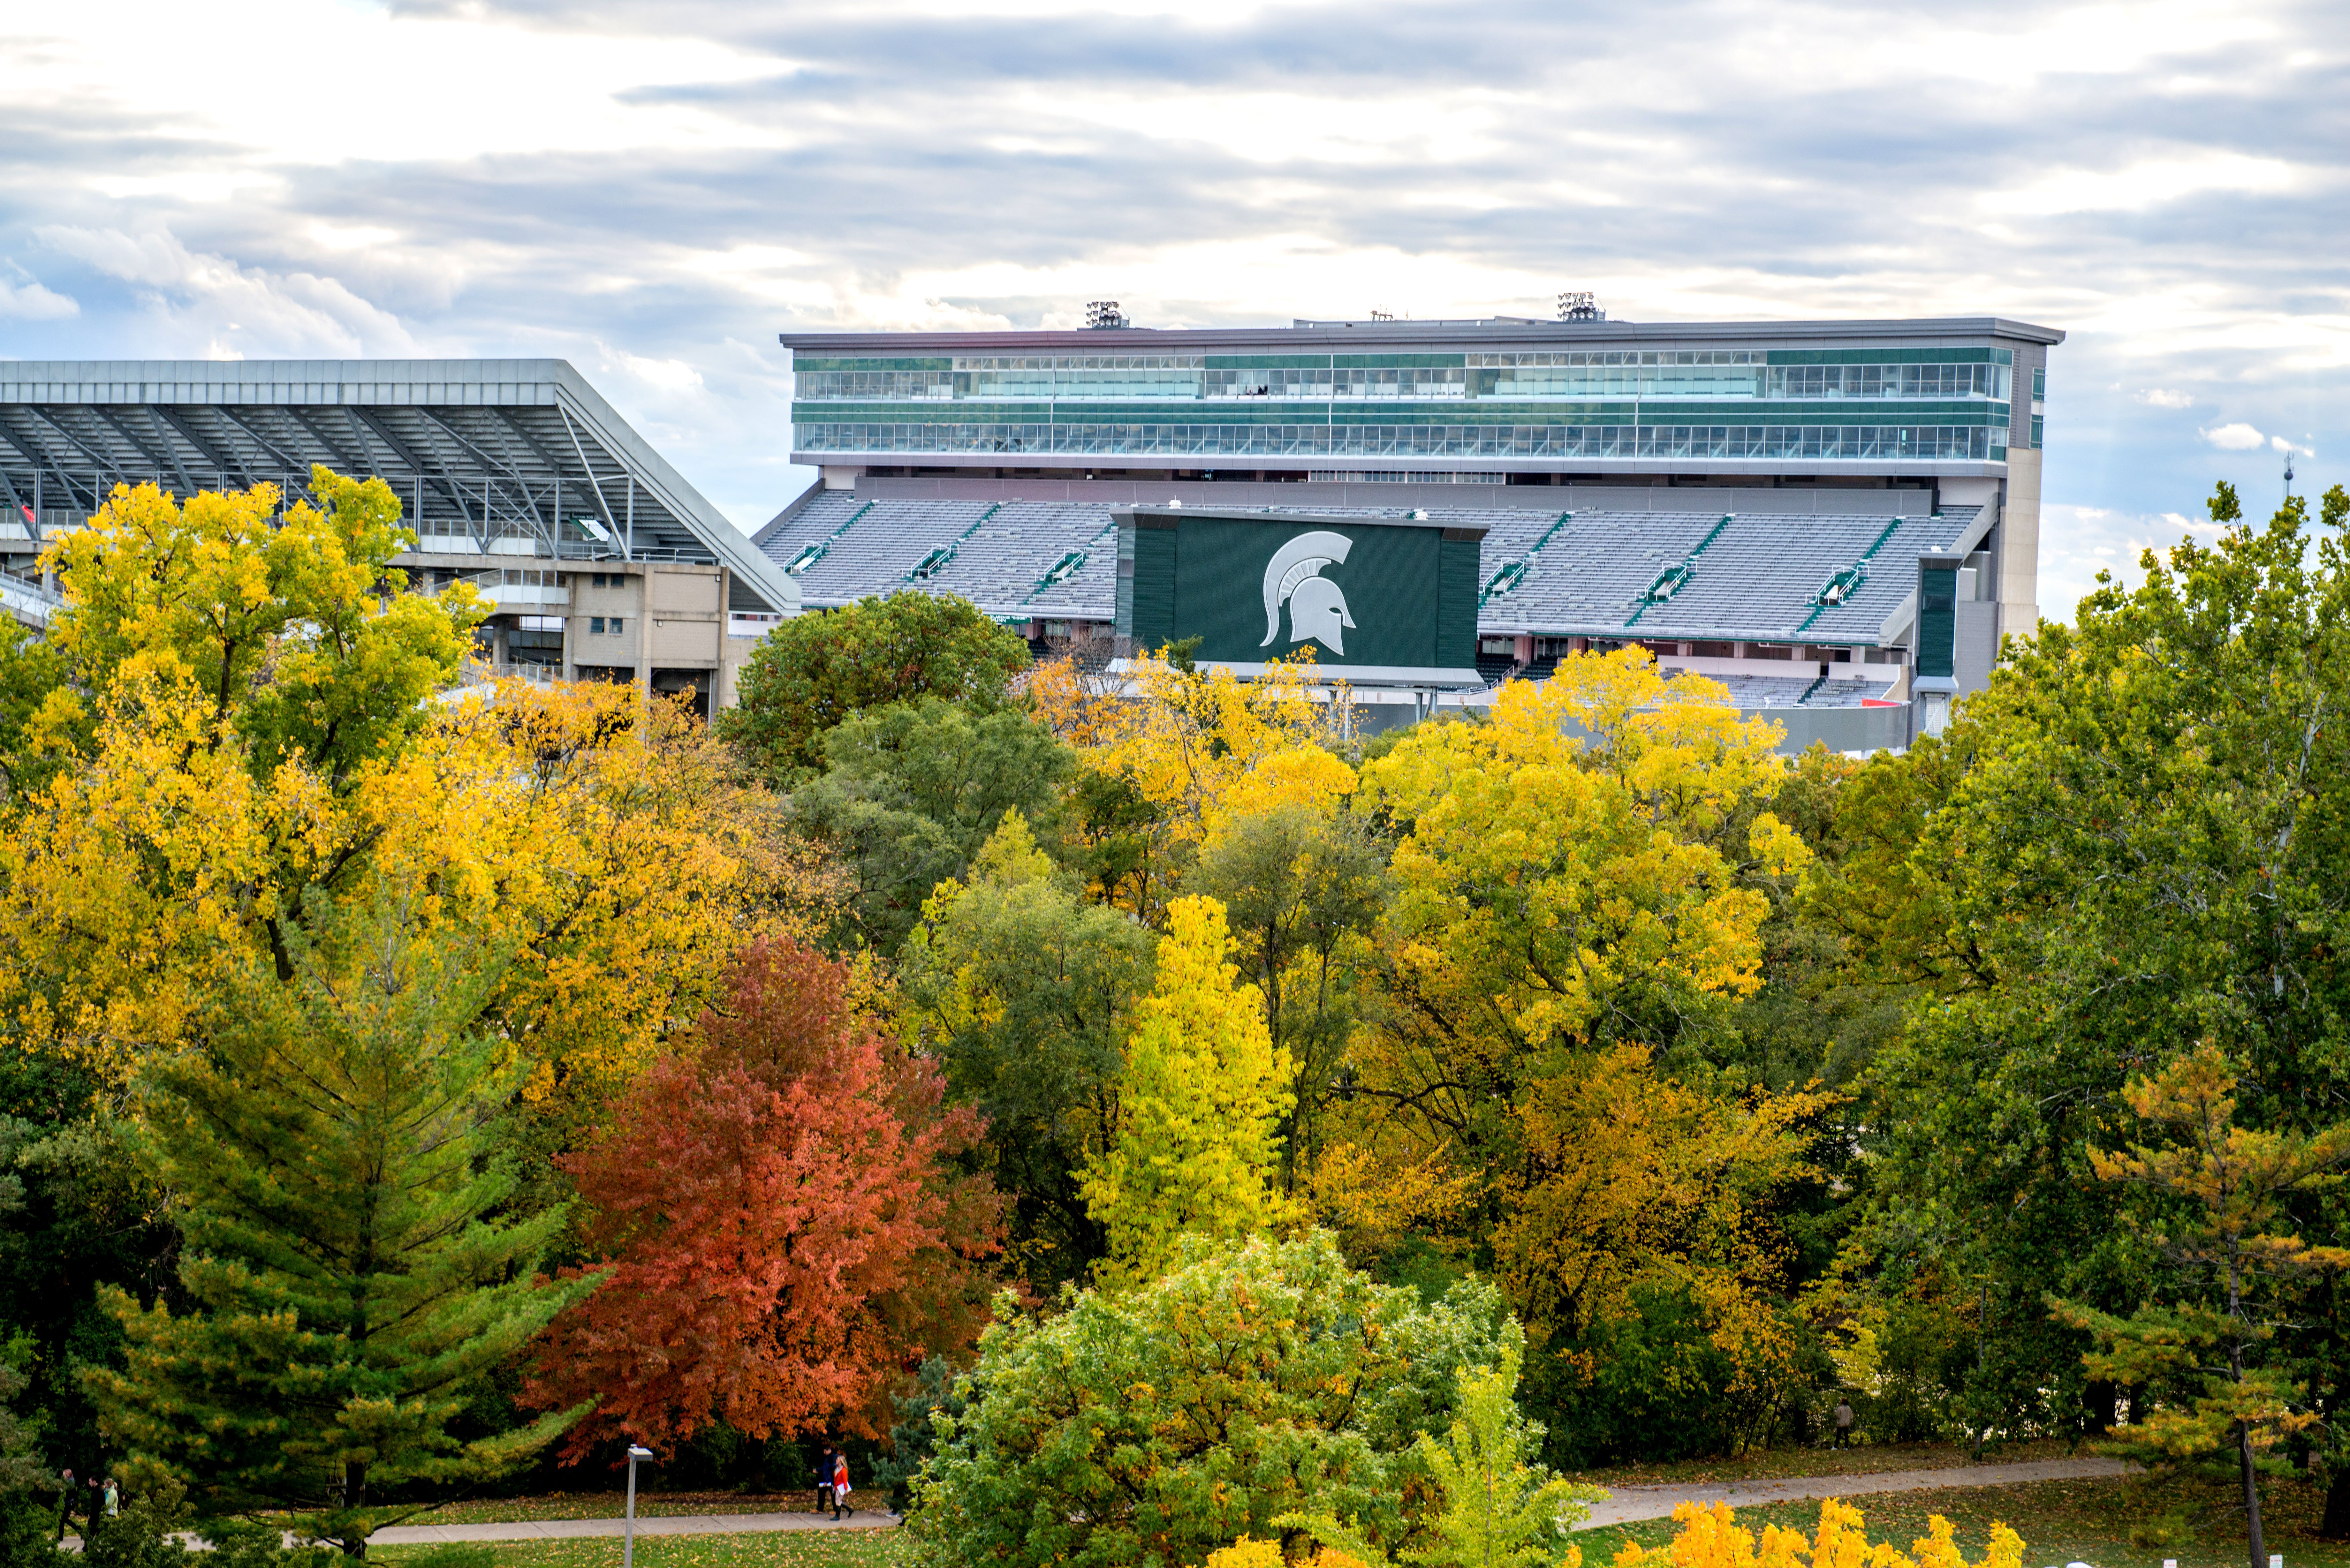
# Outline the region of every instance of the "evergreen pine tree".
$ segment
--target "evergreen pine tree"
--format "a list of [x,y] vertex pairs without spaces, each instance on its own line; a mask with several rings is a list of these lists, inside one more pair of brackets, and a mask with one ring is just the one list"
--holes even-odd
[[1170,905],[1168,935],[1160,941],[1154,992],[1138,1005],[1138,1024],[1129,1042],[1114,1142],[1089,1165],[1083,1187],[1090,1213],[1109,1233],[1109,1277],[1128,1283],[1147,1282],[1170,1264],[1181,1234],[1240,1239],[1263,1233],[1293,1214],[1273,1180],[1280,1152],[1279,1120],[1294,1105],[1292,1062],[1271,1040],[1258,988],[1238,981],[1236,966],[1225,961],[1229,941],[1224,907],[1213,898],[1187,897]]
[[203,1046],[154,1061],[142,1075],[138,1157],[181,1204],[182,1311],[109,1290],[106,1303],[125,1329],[127,1365],[85,1374],[106,1429],[139,1471],[185,1480],[207,1510],[293,1509],[295,1530],[362,1557],[370,1532],[415,1507],[383,1503],[384,1491],[495,1472],[535,1452],[586,1412],[582,1405],[508,1433],[465,1442],[448,1431],[484,1373],[510,1360],[595,1278],[556,1285],[537,1275],[537,1261],[566,1219],[559,1207],[517,1220],[499,1214],[516,1184],[496,1150],[495,1118],[522,1066],[505,1043],[472,1031],[503,961],[463,939],[421,933],[411,908],[389,896],[359,909],[323,911],[307,930],[292,925],[283,959],[237,970],[205,1011]]
[[2152,1415],[2118,1429],[2103,1448],[2158,1467],[2220,1460],[2237,1474],[2246,1521],[2249,1563],[2262,1568],[2266,1557],[2258,1476],[2285,1468],[2272,1451],[2281,1441],[2320,1422],[2304,1386],[2283,1366],[2263,1365],[2264,1353],[2292,1303],[2289,1286],[2297,1278],[2350,1267],[2350,1249],[2310,1246],[2282,1228],[2284,1198],[2298,1189],[2334,1184],[2333,1168],[2350,1158],[2350,1123],[2338,1123],[2313,1136],[2251,1130],[2235,1124],[2237,1070],[2208,1040],[2154,1075],[2132,1080],[2123,1096],[2141,1123],[2166,1135],[2163,1147],[2133,1146],[2121,1156],[2089,1151],[2098,1179],[2138,1187],[2152,1195],[2154,1216],[2137,1225],[2178,1272],[2181,1291],[2175,1304],[2148,1301],[2126,1318],[2053,1297],[2050,1305],[2058,1320],[2094,1334],[2101,1347],[2083,1358],[2092,1376],[2157,1392],[2163,1403]]

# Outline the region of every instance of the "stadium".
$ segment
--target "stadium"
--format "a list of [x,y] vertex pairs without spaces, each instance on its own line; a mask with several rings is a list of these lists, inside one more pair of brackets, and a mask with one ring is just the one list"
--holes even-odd
[[[57,603],[33,563],[48,536],[84,519],[114,483],[153,482],[178,492],[270,481],[299,494],[310,463],[385,477],[408,500],[420,546],[401,561],[424,592],[464,578],[495,602],[484,652],[500,667],[626,680],[723,706],[752,646],[779,618],[903,589],[966,597],[1037,645],[1114,659],[1133,651],[1136,622],[1120,628],[1122,540],[1186,507],[1230,519],[1424,526],[1474,544],[1472,658],[1452,671],[1398,669],[1355,683],[1357,702],[1401,713],[1484,703],[1505,680],[1540,678],[1566,652],[1640,645],[1666,667],[1722,680],[1739,705],[1784,723],[1788,747],[1895,748],[1941,726],[1952,700],[1986,681],[2002,634],[2035,624],[2040,465],[2047,354],[2062,332],[1994,317],[1849,322],[1632,324],[1578,306],[1557,319],[1299,321],[1288,328],[1142,329],[1103,306],[1093,327],[1056,332],[784,334],[795,379],[791,455],[821,477],[746,538],[564,361],[10,362],[0,369],[0,597],[36,626]],[[1186,612],[1173,600],[1154,626],[1183,635]]]

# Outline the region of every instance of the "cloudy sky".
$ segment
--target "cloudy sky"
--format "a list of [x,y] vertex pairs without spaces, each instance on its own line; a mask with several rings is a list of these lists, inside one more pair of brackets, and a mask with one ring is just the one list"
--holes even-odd
[[1078,324],[1086,299],[1114,296],[1143,326],[1284,323],[1297,315],[1544,313],[1560,287],[1594,288],[1615,316],[1638,320],[2000,313],[2066,329],[2051,378],[2042,603],[2061,615],[2098,569],[2178,536],[2216,478],[2234,480],[2265,513],[2290,446],[2306,490],[2349,478],[2350,8],[2321,4],[1295,4],[1281,0],[973,0],[345,3],[341,0],[5,0],[0,6],[0,356],[21,357],[556,355],[574,361],[733,518],[755,526],[806,481],[785,462],[788,382],[779,329]]

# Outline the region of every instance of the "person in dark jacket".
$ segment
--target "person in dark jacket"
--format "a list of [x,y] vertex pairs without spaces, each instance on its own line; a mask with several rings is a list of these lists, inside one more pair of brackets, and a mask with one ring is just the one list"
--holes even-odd
[[836,1452],[831,1444],[826,1444],[816,1464],[814,1476],[816,1494],[816,1513],[821,1514],[834,1508],[833,1483]]

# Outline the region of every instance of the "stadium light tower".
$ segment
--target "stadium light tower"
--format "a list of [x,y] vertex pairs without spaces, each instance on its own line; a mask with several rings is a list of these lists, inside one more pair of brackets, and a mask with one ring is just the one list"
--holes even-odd
[[1557,316],[1561,321],[1592,322],[1607,320],[1606,312],[1596,305],[1595,295],[1589,291],[1561,291],[1557,296]]
[[1100,300],[1088,303],[1087,306],[1087,325],[1089,329],[1118,328],[1129,326],[1128,319],[1120,312],[1119,302],[1113,300]]

